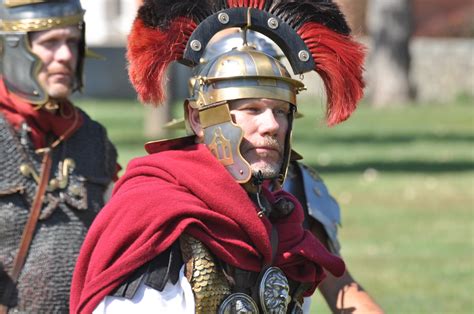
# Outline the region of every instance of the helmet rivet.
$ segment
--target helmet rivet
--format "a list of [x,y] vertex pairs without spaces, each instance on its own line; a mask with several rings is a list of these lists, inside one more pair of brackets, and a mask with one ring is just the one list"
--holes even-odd
[[229,20],[229,15],[226,13],[220,13],[218,16],[218,20],[223,24],[228,24],[230,19]]
[[267,23],[270,28],[273,29],[277,29],[279,25],[278,20],[276,18],[272,17],[270,18],[269,18]]
[[193,40],[190,45],[192,50],[196,51],[200,51],[202,47],[201,42],[198,40]]
[[18,47],[19,43],[19,39],[15,37],[13,38],[7,37],[6,40],[8,46],[12,48],[14,48]]
[[301,50],[298,54],[298,56],[300,60],[300,61],[307,62],[309,60],[310,56],[308,52],[304,50]]

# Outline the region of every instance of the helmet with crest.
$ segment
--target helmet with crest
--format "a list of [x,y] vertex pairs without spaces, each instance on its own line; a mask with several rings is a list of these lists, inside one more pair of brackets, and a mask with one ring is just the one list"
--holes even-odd
[[[364,53],[364,47],[353,40],[344,17],[336,4],[329,0],[286,1],[282,0],[212,0],[190,1],[147,0],[140,9],[132,28],[128,43],[129,74],[141,100],[146,103],[160,104],[164,99],[163,84],[167,66],[175,60],[193,68],[192,93],[186,104],[198,110],[204,133],[204,141],[213,153],[239,183],[247,183],[251,177],[250,167],[240,153],[239,147],[243,136],[241,128],[232,121],[229,111],[229,104],[232,100],[252,98],[268,98],[288,102],[292,106],[288,116],[289,128],[286,137],[284,158],[279,179],[284,180],[291,149],[291,130],[294,113],[297,107],[296,95],[305,88],[303,83],[291,77],[288,71],[276,56],[268,53],[269,41],[280,48],[296,75],[316,70],[324,82],[327,96],[327,123],[332,126],[348,118],[363,95],[363,83],[362,76]],[[236,44],[234,38],[225,35],[230,29],[240,29],[242,40]],[[249,34],[262,35],[263,40],[249,39]]]

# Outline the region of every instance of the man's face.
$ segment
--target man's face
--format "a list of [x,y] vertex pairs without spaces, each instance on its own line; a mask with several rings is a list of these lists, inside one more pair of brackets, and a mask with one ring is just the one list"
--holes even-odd
[[230,102],[230,111],[235,123],[239,125],[244,131],[244,138],[240,148],[241,154],[250,164],[253,173],[255,174],[261,171],[265,178],[272,178],[278,176],[283,160],[285,140],[288,129],[288,116],[290,109],[289,103],[283,101],[268,99],[242,99]]
[[62,99],[69,97],[72,92],[75,77],[75,73],[78,60],[78,50],[81,38],[81,33],[77,26],[70,26],[68,27],[58,28],[44,31],[34,32],[30,33],[30,38],[32,51],[39,57],[43,64],[38,76],[39,81],[51,98]]

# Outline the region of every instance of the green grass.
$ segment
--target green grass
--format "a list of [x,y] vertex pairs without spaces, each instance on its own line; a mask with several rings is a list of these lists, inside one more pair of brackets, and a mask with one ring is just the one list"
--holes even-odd
[[[305,116],[297,121],[294,133],[294,148],[305,156],[306,162],[318,170],[343,209],[343,227],[339,230],[343,256],[352,274],[375,298],[388,313],[474,313],[472,293],[474,286],[474,110],[472,98],[461,98],[454,103],[447,105],[426,105],[378,110],[362,105],[348,121],[336,127],[326,128],[322,122],[321,100],[313,107],[307,102],[300,105],[300,110]],[[147,139],[142,134],[143,110],[139,104],[121,101],[112,102],[88,101],[79,104],[93,117],[107,126],[111,138],[117,145],[122,166],[135,156],[144,154],[143,144]],[[330,313],[321,296],[315,295],[312,308],[314,313]]]

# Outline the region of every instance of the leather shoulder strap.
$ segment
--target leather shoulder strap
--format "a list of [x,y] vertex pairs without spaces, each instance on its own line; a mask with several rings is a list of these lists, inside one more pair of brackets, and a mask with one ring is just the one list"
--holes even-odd
[[[14,260],[12,271],[10,275],[11,279],[15,284],[22,269],[31,243],[36,226],[40,213],[44,195],[47,187],[52,163],[50,150],[45,150],[43,158],[41,168],[40,182],[39,182],[37,190],[31,209],[30,214],[22,234],[19,250]],[[13,288],[10,284],[5,290],[3,299],[8,300]],[[0,314],[7,313],[9,308],[1,304],[0,309]]]

